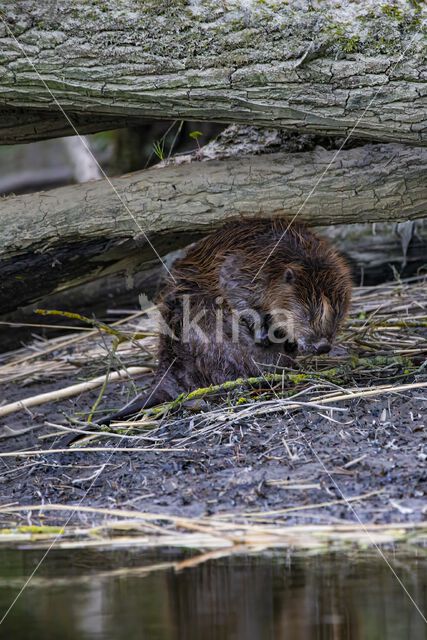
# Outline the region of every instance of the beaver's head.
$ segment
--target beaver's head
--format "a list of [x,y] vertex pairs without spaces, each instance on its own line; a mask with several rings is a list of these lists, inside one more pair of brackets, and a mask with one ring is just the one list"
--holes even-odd
[[284,266],[281,275],[275,274],[270,280],[266,289],[263,305],[266,312],[265,324],[268,329],[268,339],[272,342],[286,341],[288,350],[293,348],[304,354],[324,354],[329,352],[336,335],[348,311],[351,295],[351,272],[345,260],[335,252],[332,262],[295,263]]

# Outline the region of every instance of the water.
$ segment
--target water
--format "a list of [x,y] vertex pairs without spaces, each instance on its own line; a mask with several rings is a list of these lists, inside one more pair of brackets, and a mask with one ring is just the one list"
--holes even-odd
[[[259,556],[236,556],[219,558],[176,571],[171,565],[177,558],[170,553],[152,554],[134,550],[110,552],[95,550],[53,550],[0,627],[0,637],[9,640],[95,640],[149,640],[313,640],[385,640],[419,640],[427,638],[427,627],[384,561],[375,552],[305,556],[276,553]],[[42,555],[43,551],[13,551],[0,549],[0,618]],[[386,552],[401,579],[423,611],[427,611],[427,553],[420,549],[418,557]],[[179,557],[190,565],[196,554],[187,554]]]

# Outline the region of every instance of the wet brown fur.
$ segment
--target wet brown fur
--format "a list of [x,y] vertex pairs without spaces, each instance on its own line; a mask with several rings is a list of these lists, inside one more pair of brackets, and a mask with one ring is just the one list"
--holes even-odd
[[[176,262],[158,300],[159,310],[173,336],[162,333],[159,340],[159,364],[156,381],[152,391],[138,397],[113,417],[120,418],[135,414],[138,410],[174,398],[181,392],[239,377],[258,376],[265,369],[288,364],[296,351],[315,352],[317,345],[330,345],[348,311],[351,294],[351,274],[345,259],[325,240],[319,237],[300,224],[290,224],[284,216],[272,219],[255,219],[229,223],[191,247],[186,256]],[[188,333],[188,341],[183,341],[183,298],[186,294],[191,301],[191,318],[206,308],[206,313],[198,324],[209,338],[203,341],[195,330]],[[285,341],[273,345],[266,339],[259,341],[250,316],[251,308],[262,318],[264,329],[274,321]],[[215,339],[217,313],[220,308],[223,319],[223,342]],[[239,339],[236,344],[232,339],[232,324],[238,314],[243,318],[239,324]]]

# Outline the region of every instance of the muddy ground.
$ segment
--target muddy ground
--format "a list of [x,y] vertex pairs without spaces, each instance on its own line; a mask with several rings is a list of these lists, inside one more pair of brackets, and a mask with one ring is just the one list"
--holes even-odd
[[[378,523],[427,520],[427,398],[424,388],[356,400],[341,406],[344,412],[309,409],[301,409],[291,414],[279,412],[270,416],[247,418],[231,425],[227,423],[226,407],[209,435],[197,436],[205,425],[203,413],[177,413],[152,432],[137,440],[102,438],[92,445],[112,447],[110,451],[93,453],[76,451],[26,458],[14,457],[0,458],[0,499],[2,505],[53,503],[87,505],[176,514],[192,517],[223,513],[263,512],[290,509],[282,515],[264,515],[264,521],[274,520],[291,524],[364,522]],[[94,391],[73,399],[37,407],[30,412],[16,413],[0,421],[1,452],[55,447],[62,442],[58,437],[40,441],[41,436],[53,431],[44,422],[65,422],[64,416],[89,411],[99,392]],[[3,384],[2,396],[9,401],[75,383],[75,377],[68,375],[50,381],[34,382],[23,389],[20,383]],[[109,385],[102,405],[105,409],[124,404],[124,390],[129,389],[129,382]],[[38,514],[0,513],[0,526],[40,522]],[[180,448],[185,450],[161,452],[120,452],[113,449],[118,446]],[[63,523],[65,514],[45,514],[44,523]],[[73,523],[88,521],[89,515],[75,514]],[[344,498],[361,497],[350,504],[342,502]],[[10,430],[24,431],[20,436],[12,435]],[[311,506],[335,501],[339,503],[325,506]]]

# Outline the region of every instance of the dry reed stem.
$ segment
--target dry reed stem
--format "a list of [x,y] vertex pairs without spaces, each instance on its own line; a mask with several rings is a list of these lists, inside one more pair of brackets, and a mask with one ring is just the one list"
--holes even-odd
[[[48,531],[48,527],[28,526],[14,529],[0,530],[0,540],[8,543],[28,540],[48,545],[53,538],[57,547],[63,549],[106,546],[111,548],[137,545],[145,547],[182,547],[204,549],[221,549],[228,548],[230,553],[285,547],[320,550],[330,548],[329,545],[355,544],[370,545],[403,541],[422,544],[427,534],[426,523],[411,523],[379,524],[365,523],[363,528],[353,524],[301,525],[264,525],[236,522],[241,516],[237,513],[234,521],[220,521],[217,517],[187,518],[170,515],[126,510],[67,505],[48,504],[42,505],[0,506],[1,513],[21,512],[25,513],[54,511],[61,512],[82,512],[114,517],[116,520],[106,520],[102,525],[93,527],[69,526],[65,529]],[[172,524],[173,529],[156,526],[156,531],[151,534],[146,532],[142,536],[135,533],[145,529],[154,521]],[[116,533],[123,531],[123,527],[134,532],[132,536],[125,537]],[[211,553],[198,555],[200,563],[211,558]]]
[[[0,407],[0,417],[6,416],[18,411],[32,407],[69,398],[94,389],[104,384],[107,378],[106,374],[85,382],[72,385],[53,391],[35,395]],[[151,372],[151,369],[146,367],[130,367],[126,370],[122,370],[111,373],[108,378],[110,382],[127,379],[132,375],[139,375],[143,373]]]
[[[289,507],[284,509],[261,512],[244,512],[238,515],[240,517],[252,519],[261,519],[272,516],[281,516],[291,512],[304,510],[315,509],[332,506],[339,504],[346,504],[352,502],[361,501],[380,494],[384,492],[384,489],[380,489],[356,496],[352,496],[344,499],[339,499],[317,503],[313,503]],[[219,514],[215,517],[222,519],[235,518],[237,514],[226,514]]]
[[[62,349],[81,342],[98,336],[98,329],[91,329],[93,330],[88,330],[77,336],[72,335],[65,338],[61,337],[52,339],[46,342],[53,343],[52,346],[46,348],[35,353],[33,352],[10,362],[4,365],[0,366],[0,374],[5,369],[11,366],[20,365],[24,363],[47,355],[57,350]],[[117,326],[133,320],[141,316],[149,310],[139,311],[124,319],[114,322],[111,326]]]
[[76,453],[80,454],[84,453],[105,452],[112,454],[119,452],[126,452],[130,453],[135,452],[148,452],[155,453],[188,451],[188,448],[160,448],[134,447],[130,448],[113,446],[114,447],[84,447],[76,448],[71,447],[67,448],[26,450],[20,451],[13,451],[0,453],[0,458],[23,457],[27,458],[32,457],[59,454],[69,454]]

